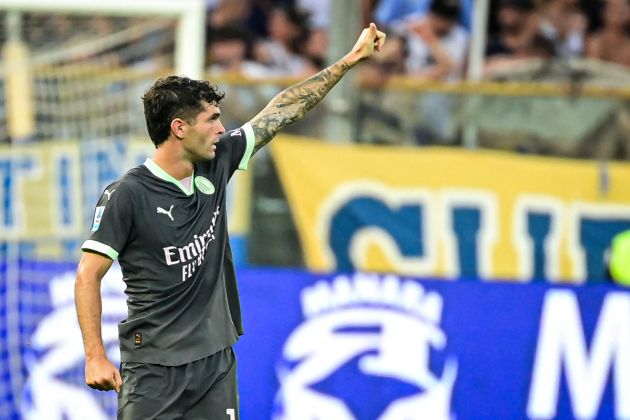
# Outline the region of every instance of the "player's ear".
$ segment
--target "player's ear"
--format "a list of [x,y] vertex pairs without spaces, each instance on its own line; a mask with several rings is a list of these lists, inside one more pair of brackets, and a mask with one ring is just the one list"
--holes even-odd
[[176,118],[171,121],[170,127],[171,131],[176,138],[180,140],[184,139],[185,133],[185,123],[182,119],[178,118]]

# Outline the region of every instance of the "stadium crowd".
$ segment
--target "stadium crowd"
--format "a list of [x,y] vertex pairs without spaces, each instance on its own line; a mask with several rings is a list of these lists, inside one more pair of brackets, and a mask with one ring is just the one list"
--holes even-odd
[[[459,112],[475,108],[461,96],[457,97],[427,91],[411,94],[384,88],[391,81],[399,78],[432,83],[466,80],[473,25],[473,0],[360,0],[362,25],[375,21],[388,35],[388,41],[382,53],[362,66],[359,73],[362,89],[358,111],[357,138],[362,142],[385,144],[461,144],[466,115],[473,120],[480,120],[476,112]],[[630,74],[630,0],[491,0],[482,78],[493,80],[513,80],[529,82],[566,81],[578,90],[583,83],[617,86],[627,85]],[[317,71],[325,63],[334,3],[329,0],[210,0],[208,4],[207,67],[213,75],[225,72],[255,79],[279,77],[299,78]],[[500,128],[497,136],[485,129],[478,138],[481,145],[533,153],[586,157],[598,155],[627,156],[626,145],[617,146],[627,129],[627,108],[611,111],[612,128],[599,130],[605,125],[601,120],[570,133],[567,127],[576,126],[575,119],[584,120],[579,111],[569,110],[557,119],[558,127],[540,135],[531,131],[532,122],[518,116],[516,120],[503,117],[509,108],[522,115],[556,112],[548,107],[564,107],[561,100],[539,104],[531,97],[496,105],[499,114],[489,117],[497,121],[518,121],[509,127]],[[590,140],[587,133],[604,132],[596,142]],[[506,130],[512,132],[510,143],[504,140]],[[600,140],[615,146],[599,147]],[[567,142],[560,147],[559,138]]]
[[[623,95],[595,103],[585,96],[571,105],[560,95],[540,102],[532,93],[490,102],[491,94],[475,101],[462,90],[450,95],[439,90],[439,83],[466,80],[473,22],[473,0],[361,0],[356,4],[362,25],[373,21],[389,35],[383,51],[358,70],[361,87],[355,117],[357,130],[353,137],[361,142],[385,144],[433,144],[462,145],[464,128],[472,121],[480,127],[476,145],[535,153],[579,157],[630,157],[630,144],[625,140],[630,129],[630,106]],[[66,134],[77,137],[93,137],[130,132],[145,133],[130,115],[135,115],[142,86],[138,82],[94,83],[87,62],[94,71],[120,68],[158,72],[173,68],[174,21],[108,16],[73,17],[60,14],[24,14],[24,38],[41,65],[41,54],[47,60],[36,85],[38,133],[33,138],[46,139]],[[593,83],[610,88],[630,85],[630,0],[489,0],[490,7],[483,78],[491,80],[526,82],[568,82],[572,90],[564,96],[576,98],[583,84]],[[206,71],[236,100],[224,106],[227,125],[237,125],[266,103],[288,79],[300,79],[319,70],[328,62],[329,44],[338,5],[331,0],[207,0]],[[291,128],[296,133],[319,137],[327,136],[321,108],[306,121]],[[49,66],[79,65],[83,79],[50,77]],[[72,105],[107,94],[105,112],[91,110],[87,118],[84,107]],[[389,81],[426,82],[423,89],[390,89]],[[542,124],[539,116],[555,115],[554,124]],[[6,39],[7,30],[0,30],[0,43]],[[10,137],[0,132],[0,142]],[[256,83],[241,83],[245,79],[254,79]],[[69,107],[51,106],[69,102]]]
[[[212,70],[238,72],[250,77],[300,77],[321,68],[325,58],[332,0],[208,0],[208,65]],[[626,0],[492,0],[486,55],[486,73],[508,68],[531,58],[590,58],[630,67],[630,2]],[[373,67],[388,74],[399,74],[432,80],[459,80],[464,79],[471,32],[473,0],[361,0],[363,24],[373,20],[395,39]]]

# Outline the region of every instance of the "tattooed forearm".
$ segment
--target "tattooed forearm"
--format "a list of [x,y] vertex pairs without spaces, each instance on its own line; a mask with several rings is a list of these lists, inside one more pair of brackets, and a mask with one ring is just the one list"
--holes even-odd
[[288,88],[276,95],[268,105],[255,117],[250,122],[256,137],[254,153],[266,144],[285,126],[292,123],[301,118],[320,101],[335,85],[351,67],[341,60],[311,77]]

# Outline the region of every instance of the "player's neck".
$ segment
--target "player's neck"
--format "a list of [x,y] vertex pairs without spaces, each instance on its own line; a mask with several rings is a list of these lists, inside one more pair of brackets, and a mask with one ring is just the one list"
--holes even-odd
[[164,144],[157,148],[153,157],[154,162],[164,171],[176,179],[179,180],[183,179],[192,175],[193,171],[193,163],[188,160],[182,158],[176,150],[168,150],[172,148],[166,144]]

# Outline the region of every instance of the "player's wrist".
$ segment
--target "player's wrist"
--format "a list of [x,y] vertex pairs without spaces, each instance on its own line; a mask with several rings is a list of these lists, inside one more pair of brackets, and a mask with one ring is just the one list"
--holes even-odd
[[98,349],[86,350],[86,361],[88,362],[92,362],[102,360],[108,360],[105,352],[104,348],[102,349]]
[[351,52],[347,54],[341,59],[342,64],[343,64],[348,68],[346,69],[350,69],[356,65],[361,59],[356,53],[352,52]]

